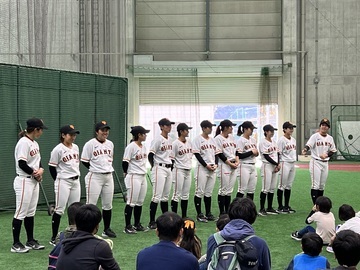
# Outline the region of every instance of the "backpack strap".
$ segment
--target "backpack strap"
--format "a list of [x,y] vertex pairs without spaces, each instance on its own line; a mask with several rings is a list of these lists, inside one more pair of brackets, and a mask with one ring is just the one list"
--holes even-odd
[[224,242],[225,241],[227,241],[221,236],[220,232],[217,232],[213,234],[215,240],[217,245],[218,245]]
[[255,234],[251,235],[250,235],[242,239],[239,240],[243,240],[247,241],[252,238],[256,236]]

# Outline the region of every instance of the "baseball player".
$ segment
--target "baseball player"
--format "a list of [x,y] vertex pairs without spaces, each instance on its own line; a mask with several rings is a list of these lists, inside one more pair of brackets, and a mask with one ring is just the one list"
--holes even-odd
[[[196,168],[195,177],[195,189],[194,202],[197,213],[197,221],[202,222],[214,221],[215,217],[211,213],[211,207],[212,193],[214,188],[216,177],[215,171],[217,167],[217,161],[215,157],[216,153],[216,144],[213,138],[209,136],[212,132],[212,128],[216,125],[207,120],[205,120],[200,123],[202,130],[202,134],[196,137],[192,142],[193,152],[196,158],[198,163]],[[203,214],[201,210],[201,199],[204,198],[205,210],[206,215]]]
[[221,121],[216,131],[215,141],[217,149],[218,150],[216,155],[219,157],[219,167],[217,173],[219,180],[218,203],[219,207],[220,215],[227,213],[231,200],[231,196],[236,180],[236,170],[239,164],[239,158],[236,154],[236,145],[235,140],[232,134],[233,130],[233,126],[237,125],[226,119]]
[[[13,245],[11,248],[11,252],[18,253],[27,253],[30,249],[39,250],[46,248],[42,245],[40,245],[38,241],[34,239],[34,218],[39,196],[39,184],[42,180],[42,177],[44,170],[41,165],[41,158],[39,146],[35,140],[40,138],[43,133],[43,129],[47,129],[42,120],[37,118],[32,118],[27,120],[27,129],[19,133],[20,138],[15,147],[15,158],[16,176],[13,184],[16,197],[16,209],[12,223],[13,239]],[[23,220],[27,236],[27,241],[25,247],[20,241],[20,233]]]
[[251,121],[244,121],[238,128],[237,135],[241,137],[237,140],[237,155],[239,158],[239,166],[237,170],[238,174],[238,186],[237,197],[244,197],[245,193],[247,197],[253,200],[257,181],[257,171],[255,166],[256,158],[259,154],[257,147],[257,143],[255,138],[251,137],[255,128],[256,128]]
[[[288,121],[283,124],[283,128],[284,136],[281,136],[277,143],[279,151],[280,157],[280,164],[281,166],[279,174],[279,179],[277,192],[278,210],[277,208],[278,213],[295,213],[296,211],[289,206],[292,185],[295,177],[295,163],[297,159],[296,148],[296,140],[292,136],[293,130],[297,126]],[[284,206],[283,203],[283,196],[284,198]]]
[[52,151],[50,157],[49,163],[48,163],[51,176],[54,180],[55,202],[55,210],[52,216],[52,236],[50,242],[51,245],[56,246],[55,239],[58,233],[61,217],[64,213],[66,205],[70,205],[75,202],[79,202],[81,195],[81,188],[79,179],[80,175],[79,165],[80,161],[79,154],[79,148],[74,142],[79,131],[77,131],[73,125],[67,125],[60,128],[60,142]]
[[151,180],[153,184],[153,194],[152,199],[150,205],[150,221],[148,227],[150,229],[156,229],[156,224],[155,219],[158,203],[160,202],[162,213],[168,212],[168,201],[171,187],[172,179],[172,144],[168,135],[171,130],[171,125],[175,124],[175,123],[166,118],[162,118],[158,123],[161,130],[161,134],[155,138],[151,143],[148,159],[151,165]]
[[303,156],[311,149],[311,159],[309,165],[310,174],[312,183],[311,186],[311,195],[314,205],[317,197],[323,196],[326,182],[328,175],[328,161],[333,154],[337,152],[334,141],[332,136],[328,134],[330,127],[330,121],[326,118],[321,120],[319,127],[319,131],[311,136],[302,151]]
[[[281,166],[279,162],[279,155],[278,148],[277,144],[272,138],[276,129],[272,125],[268,124],[263,127],[264,134],[265,138],[260,141],[259,145],[259,149],[261,156],[262,163],[261,170],[262,183],[262,187],[260,195],[260,207],[259,216],[265,216],[268,214],[278,214],[276,210],[272,206],[274,194],[274,191],[276,187],[277,178],[277,174],[280,170]],[[268,202],[268,206],[265,211],[265,205],[266,197]]]
[[191,184],[191,175],[192,157],[193,155],[192,150],[192,146],[190,141],[186,139],[189,135],[189,130],[193,128],[184,123],[180,123],[177,127],[178,137],[179,138],[172,143],[172,157],[174,158],[173,181],[173,195],[171,203],[171,208],[173,212],[177,213],[178,203],[181,199],[181,204],[182,216],[183,218],[187,217],[187,209],[188,205],[189,195]]
[[[122,166],[124,172],[126,189],[127,189],[127,200],[124,212],[125,216],[125,225],[124,233],[130,234],[134,234],[138,231],[145,231],[145,229],[140,222],[143,204],[147,189],[146,175],[147,169],[146,170],[147,152],[146,147],[142,144],[146,139],[147,135],[150,131],[141,126],[132,126],[130,132],[133,136],[133,138],[129,145],[125,148]],[[131,225],[131,217],[134,210],[134,226]]]
[[110,127],[106,121],[101,121],[95,125],[96,137],[89,140],[84,146],[81,156],[81,160],[84,166],[90,170],[85,177],[86,197],[86,203],[96,205],[99,197],[101,195],[102,207],[102,214],[104,225],[104,230],[101,236],[106,237],[115,238],[116,236],[115,232],[110,227],[112,212],[112,205],[114,189],[113,175],[112,174],[114,170],[112,165],[114,152],[114,144],[108,139]]

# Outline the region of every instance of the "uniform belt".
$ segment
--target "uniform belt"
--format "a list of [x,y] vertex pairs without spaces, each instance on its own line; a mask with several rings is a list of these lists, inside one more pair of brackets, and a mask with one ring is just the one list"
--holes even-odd
[[173,167],[172,166],[172,164],[159,163],[158,165],[162,167],[169,168]]
[[77,176],[71,177],[70,177],[67,179],[73,180],[77,180],[79,178],[78,174]]
[[28,176],[22,175],[17,174],[17,176],[27,178],[33,178],[33,176],[29,175]]
[[108,175],[106,174],[111,174],[113,172],[105,172],[103,173],[99,173],[101,174]]
[[314,159],[321,162],[328,162],[328,160]]
[[255,165],[255,163],[242,163],[242,164]]

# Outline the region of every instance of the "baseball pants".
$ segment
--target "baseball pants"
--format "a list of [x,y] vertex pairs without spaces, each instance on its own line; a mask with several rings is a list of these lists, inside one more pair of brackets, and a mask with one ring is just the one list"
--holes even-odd
[[144,174],[127,174],[125,178],[125,184],[127,191],[127,205],[129,205],[132,207],[138,206],[142,206],[146,195],[147,189],[147,183],[146,178]]
[[101,196],[102,204],[102,210],[112,210],[112,205],[114,190],[114,185],[112,173],[105,173],[107,174],[89,172],[85,177],[86,197],[86,204],[92,204],[96,205],[98,200],[99,196]]
[[223,196],[231,196],[236,179],[236,170],[231,168],[229,165],[225,164],[220,164],[218,168],[218,175],[220,183],[219,184],[219,188],[218,195]]
[[22,176],[17,176],[14,181],[13,186],[16,196],[16,210],[14,215],[14,219],[23,220],[27,217],[31,217],[35,216],[36,209],[38,201],[39,195],[39,184],[33,177],[29,178]]
[[198,165],[196,169],[195,182],[195,196],[200,198],[207,197],[211,197],[214,187],[216,179],[216,174],[214,171],[210,171],[205,167],[201,165]]
[[153,193],[152,202],[157,203],[162,202],[166,202],[169,200],[169,196],[171,188],[172,180],[172,175],[171,168],[162,167],[162,166],[155,165],[152,169],[151,174],[152,181],[153,185]]
[[295,163],[293,162],[281,162],[281,168],[279,174],[279,178],[278,189],[282,190],[286,189],[290,190],[294,181],[295,175]]
[[80,201],[81,193],[81,188],[79,179],[74,180],[70,179],[63,179],[57,178],[54,183],[55,201],[56,199],[55,208],[55,212],[59,215],[63,215],[66,207],[66,205],[70,205],[75,202],[79,202]]
[[172,200],[178,202],[181,200],[187,200],[189,199],[189,195],[191,184],[191,171],[190,169],[186,169],[174,168],[172,174],[173,172],[173,195]]
[[275,187],[276,189],[277,179],[277,173],[274,173],[275,165],[268,163],[263,163],[261,167],[262,187],[261,193],[262,192],[266,194],[269,193],[274,193]]
[[257,171],[255,165],[256,164],[252,164],[240,163],[239,168],[236,170],[239,172],[238,177],[238,192],[242,194],[249,193],[254,193],[256,188],[257,180]]
[[312,183],[311,184],[311,189],[320,190],[324,190],[328,175],[328,163],[327,161],[323,161],[312,159],[311,158],[309,165],[309,169]]

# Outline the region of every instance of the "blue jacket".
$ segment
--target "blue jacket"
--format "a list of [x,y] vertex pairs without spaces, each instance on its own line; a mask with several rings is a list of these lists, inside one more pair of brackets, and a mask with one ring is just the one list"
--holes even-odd
[[167,269],[176,270],[199,270],[199,266],[198,262],[196,258],[193,254],[186,250],[178,246],[174,243],[170,241],[160,241],[160,242],[150,247],[141,250],[137,256],[136,269],[139,270],[169,270]]
[[[230,241],[239,240],[251,235],[255,234],[254,230],[250,224],[245,221],[241,219],[234,219],[229,222],[220,233],[222,237],[226,240]],[[270,252],[268,247],[265,241],[259,237],[256,236],[249,239],[249,241],[257,248],[258,256],[259,270],[271,270],[271,263]],[[213,235],[209,237],[207,244],[207,256],[206,267],[211,260],[212,255],[217,245]]]
[[325,269],[329,269],[330,265],[326,257],[322,256],[312,256],[302,253],[294,256],[294,257],[290,263],[286,270],[300,270],[305,269],[310,270]]

